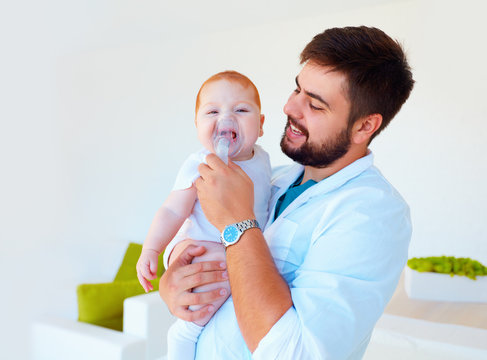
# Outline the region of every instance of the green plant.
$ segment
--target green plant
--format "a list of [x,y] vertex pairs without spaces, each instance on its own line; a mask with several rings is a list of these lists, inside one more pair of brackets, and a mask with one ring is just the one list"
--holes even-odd
[[419,272],[432,272],[448,274],[453,277],[454,275],[465,276],[473,280],[476,280],[476,276],[483,276],[487,275],[487,267],[475,260],[468,258],[457,258],[450,256],[443,256],[439,257],[434,257],[412,258],[408,260],[407,264],[410,268]]

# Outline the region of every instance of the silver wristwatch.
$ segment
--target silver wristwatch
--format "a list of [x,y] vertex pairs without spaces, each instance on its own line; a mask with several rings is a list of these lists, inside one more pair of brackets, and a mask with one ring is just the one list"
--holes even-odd
[[232,245],[238,242],[242,234],[247,230],[253,228],[260,228],[259,224],[258,224],[257,220],[253,219],[248,219],[250,220],[246,220],[226,226],[221,235],[221,241],[225,247]]

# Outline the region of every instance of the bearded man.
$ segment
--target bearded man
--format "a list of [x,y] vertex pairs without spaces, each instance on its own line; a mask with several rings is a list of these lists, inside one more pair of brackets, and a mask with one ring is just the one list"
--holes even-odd
[[[226,250],[226,271],[216,262],[190,264],[193,257],[203,254],[204,248],[188,247],[166,272],[160,282],[160,294],[173,314],[187,321],[193,321],[212,311],[210,305],[192,313],[187,306],[208,304],[221,296],[218,291],[193,294],[191,288],[229,278],[232,295],[214,315],[198,339],[196,359],[362,359],[374,326],[394,292],[407,258],[411,227],[408,205],[374,165],[369,144],[389,123],[407,99],[413,87],[414,81],[404,53],[400,45],[379,29],[363,27],[330,28],[315,36],[301,54],[302,69],[296,78],[296,87],[284,107],[287,121],[281,143],[282,151],[296,162],[292,165],[274,169],[269,221],[260,228],[244,226],[254,219],[252,182],[240,168],[230,161],[228,167],[216,155],[209,155],[199,169],[201,177],[195,182],[202,207],[208,220],[221,231]],[[237,237],[227,240],[225,229],[233,229]]]

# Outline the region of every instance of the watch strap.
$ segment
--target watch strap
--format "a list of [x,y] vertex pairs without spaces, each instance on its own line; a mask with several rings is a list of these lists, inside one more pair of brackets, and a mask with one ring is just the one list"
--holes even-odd
[[259,223],[254,219],[249,219],[233,224],[236,226],[239,231],[243,233],[245,231],[252,228],[260,228]]

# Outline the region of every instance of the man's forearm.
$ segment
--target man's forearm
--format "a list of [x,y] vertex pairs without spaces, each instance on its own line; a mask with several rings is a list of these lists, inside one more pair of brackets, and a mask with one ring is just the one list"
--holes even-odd
[[227,248],[227,265],[236,315],[241,332],[248,347],[253,352],[261,340],[273,326],[292,305],[291,295],[288,285],[278,272],[262,233],[259,229],[250,229],[244,233],[238,243]]

